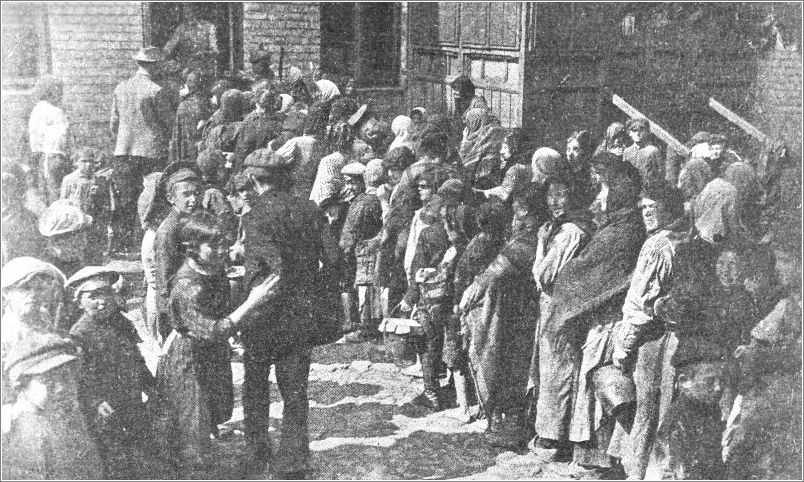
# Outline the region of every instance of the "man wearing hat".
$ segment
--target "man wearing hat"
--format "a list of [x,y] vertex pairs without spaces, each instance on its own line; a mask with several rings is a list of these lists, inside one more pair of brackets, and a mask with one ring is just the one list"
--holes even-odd
[[160,59],[160,50],[155,47],[144,47],[132,58],[138,63],[138,69],[132,77],[118,84],[114,91],[111,113],[110,130],[116,137],[113,164],[114,182],[120,201],[118,216],[121,239],[129,243],[122,250],[136,246],[133,234],[138,231],[136,227],[136,203],[142,184],[142,178],[149,173],[162,170],[167,158],[168,144],[173,118],[167,93],[152,79],[157,63]]
[[[321,263],[326,274],[337,261],[337,253],[326,248],[334,243],[325,239],[325,218],[314,202],[291,195],[287,181],[290,175],[288,161],[265,150],[262,155],[247,157],[244,173],[251,181],[257,194],[249,212],[243,216],[244,243],[245,287],[258,284],[270,274],[278,274],[281,280],[277,288],[277,296],[257,314],[258,320],[242,331],[245,375],[243,389],[243,400],[248,453],[244,458],[243,475],[249,478],[262,475],[268,462],[281,479],[301,478],[308,469],[309,447],[307,416],[309,408],[307,393],[311,346],[319,342],[321,320],[331,314],[332,303],[322,307],[321,300],[328,291],[319,269]],[[278,452],[272,457],[269,436],[270,383],[269,378],[271,365],[275,365],[277,382],[283,397],[282,433]]]
[[661,184],[665,177],[664,172],[665,164],[660,151],[657,147],[649,143],[650,127],[649,121],[644,118],[631,118],[626,124],[626,129],[634,143],[624,150],[623,157],[623,161],[630,163],[640,171],[643,186],[655,184]]
[[201,200],[200,195],[201,173],[197,166],[192,163],[179,162],[170,164],[164,171],[158,186],[158,196],[163,196],[171,208],[169,212],[156,231],[154,243],[154,257],[156,273],[156,283],[158,302],[161,311],[158,329],[162,336],[166,337],[171,329],[167,324],[167,301],[170,295],[171,279],[183,262],[183,257],[179,250],[179,237],[180,221],[183,215],[190,214],[200,206]]
[[142,393],[146,392],[152,397],[153,378],[137,346],[142,341],[131,321],[121,314],[122,302],[115,286],[123,280],[119,272],[100,266],[87,266],[68,278],[65,288],[73,292],[73,298],[82,314],[70,331],[70,335],[82,349],[78,398],[90,432],[95,439],[104,463],[104,477],[116,479],[142,478],[143,452],[154,445],[149,441],[151,425],[150,417],[142,400]]
[[[347,188],[354,196],[350,203],[340,238],[339,244],[347,271],[345,275],[357,289],[360,324],[359,330],[346,336],[346,341],[354,342],[363,341],[378,334],[375,323],[382,316],[377,310],[372,310],[373,305],[379,307],[379,302],[372,297],[372,289],[375,259],[380,240],[376,238],[382,228],[382,208],[379,198],[374,194],[367,193],[364,177],[367,168],[357,161],[344,166],[341,170]],[[351,290],[352,286],[346,287]]]

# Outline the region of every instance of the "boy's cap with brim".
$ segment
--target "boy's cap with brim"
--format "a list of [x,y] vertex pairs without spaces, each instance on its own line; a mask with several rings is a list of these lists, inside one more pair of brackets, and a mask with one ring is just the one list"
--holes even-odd
[[32,257],[19,257],[11,260],[3,267],[0,273],[0,287],[4,290],[25,284],[35,276],[40,275],[45,275],[57,281],[62,286],[66,281],[64,274],[57,268],[51,264]]
[[65,284],[65,288],[72,289],[77,293],[89,291],[93,291],[106,286],[112,286],[120,280],[121,274],[114,270],[101,266],[86,266],[71,276]]
[[193,163],[182,161],[169,164],[165,169],[159,183],[159,191],[166,196],[172,186],[178,182],[187,181],[193,181],[200,182],[202,177],[201,172],[197,165]]
[[362,178],[366,170],[366,166],[359,162],[353,162],[348,164],[341,169],[341,174],[347,176],[358,177]]

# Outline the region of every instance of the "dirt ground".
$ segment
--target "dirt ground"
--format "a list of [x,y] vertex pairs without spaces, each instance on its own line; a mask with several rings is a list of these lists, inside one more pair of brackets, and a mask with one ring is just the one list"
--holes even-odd
[[[459,407],[433,413],[410,403],[423,391],[422,380],[403,374],[401,368],[392,363],[389,349],[380,341],[354,344],[336,343],[316,348],[313,353],[308,392],[310,400],[309,429],[312,457],[310,478],[344,480],[458,479],[463,480],[568,480],[591,477],[576,470],[568,463],[539,464],[531,453],[518,453],[492,448],[484,441],[485,419],[469,423],[469,418]],[[238,456],[244,452],[242,397],[243,365],[235,360],[232,364],[235,384],[235,408],[233,417],[226,424],[234,432],[229,439],[214,441],[213,467],[209,479],[231,479],[237,472]],[[282,402],[278,390],[271,390],[272,439],[276,449],[281,428]],[[144,335],[141,311],[141,298],[130,298],[127,315]],[[154,342],[146,341],[140,346],[150,367],[155,370],[158,350]],[[136,277],[136,265],[118,262],[117,268]]]

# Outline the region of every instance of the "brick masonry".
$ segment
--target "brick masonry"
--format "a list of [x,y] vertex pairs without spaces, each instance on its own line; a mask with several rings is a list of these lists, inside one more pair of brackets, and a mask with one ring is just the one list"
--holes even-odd
[[284,47],[284,67],[285,75],[291,66],[296,66],[308,71],[310,61],[317,70],[320,65],[320,8],[317,3],[265,2],[243,2],[243,31],[245,64],[247,65],[249,52],[263,42],[272,53],[272,60],[278,63],[280,46]]
[[[52,73],[65,81],[63,105],[70,122],[78,145],[95,147],[104,150],[111,149],[113,139],[109,130],[109,115],[113,90],[117,83],[132,74],[136,67],[131,57],[142,44],[142,19],[140,2],[116,2],[68,3],[47,3],[48,32]],[[32,89],[13,90],[4,88],[2,98],[3,122],[2,155],[19,155],[19,138],[26,129],[28,115],[34,103]]]

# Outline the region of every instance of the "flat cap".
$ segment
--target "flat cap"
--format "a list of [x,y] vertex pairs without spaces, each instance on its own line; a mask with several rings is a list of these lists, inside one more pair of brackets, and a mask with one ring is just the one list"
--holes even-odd
[[274,151],[268,148],[260,148],[248,155],[244,161],[244,167],[263,169],[268,169],[268,170],[287,167],[292,163],[292,158],[289,159],[284,156],[279,155]]
[[359,162],[353,162],[348,164],[341,169],[341,174],[347,176],[362,177],[366,170],[366,166]]
[[51,264],[32,257],[19,257],[11,260],[3,267],[0,273],[0,286],[3,290],[20,286],[31,280],[34,276],[43,275],[49,277],[58,282],[61,287],[66,281],[65,275],[57,268]]
[[165,169],[159,183],[159,189],[162,196],[166,196],[167,193],[174,184],[184,181],[193,181],[200,182],[202,177],[200,170],[196,164],[192,162],[180,161],[169,164]]
[[120,281],[121,275],[119,272],[103,266],[86,266],[71,276],[65,284],[65,289],[73,289],[76,294],[87,291],[92,291],[105,286],[112,286]]
[[46,237],[51,237],[76,232],[88,227],[92,224],[93,220],[91,216],[83,212],[79,206],[74,201],[66,199],[60,199],[52,203],[45,210],[40,218],[38,227],[41,234]]

